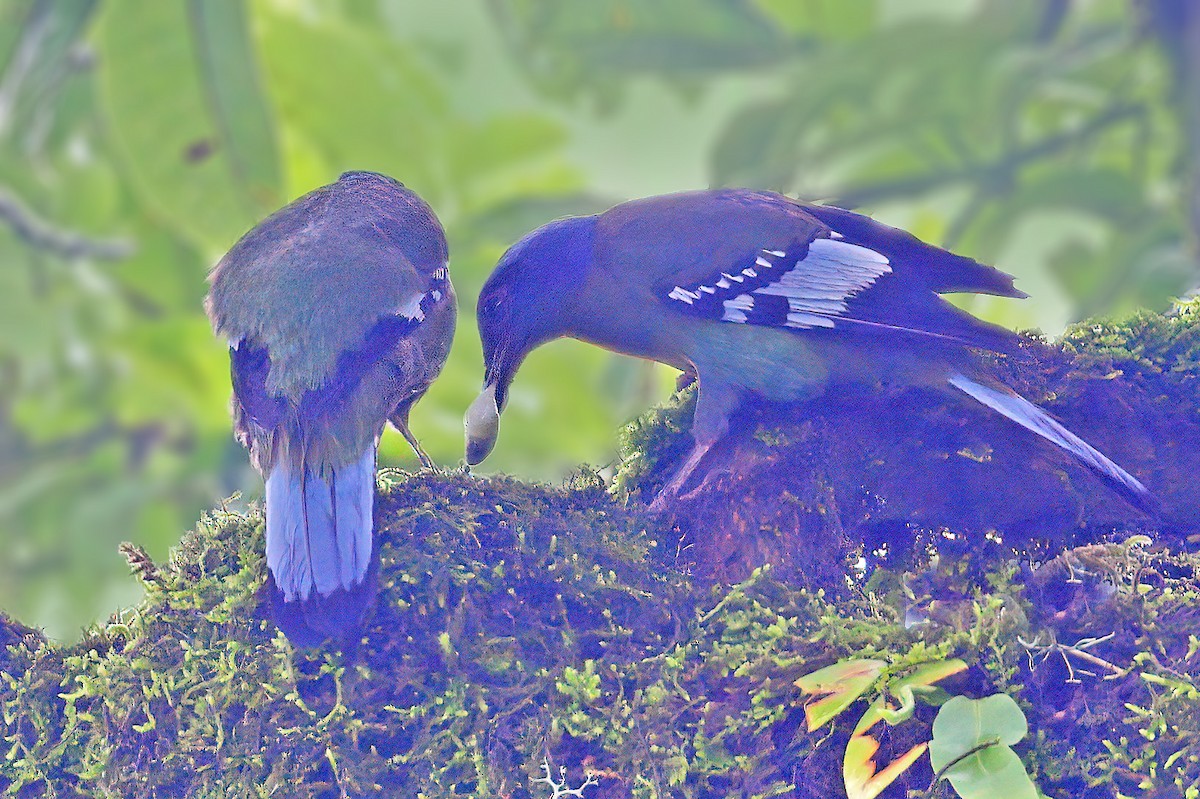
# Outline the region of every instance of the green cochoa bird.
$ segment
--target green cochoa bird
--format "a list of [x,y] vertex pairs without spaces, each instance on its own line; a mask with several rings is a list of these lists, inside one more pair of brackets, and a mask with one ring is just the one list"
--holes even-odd
[[848,386],[887,383],[944,388],[976,400],[1066,451],[1139,508],[1154,510],[1157,501],[1138,480],[1038,408],[985,373],[972,350],[1015,351],[1020,341],[1013,332],[982,322],[940,298],[939,293],[966,292],[1024,298],[1008,274],[925,243],[907,233],[840,208],[805,204],[771,192],[730,189],[673,194],[626,202],[597,215],[556,220],[532,232],[506,252],[479,294],[477,313],[485,364],[484,390],[465,415],[467,462],[477,464],[493,450],[510,383],[527,353],[544,342],[566,336],[689,371],[697,376],[698,393],[692,430],[695,446],[650,508],[663,511],[688,488],[690,479],[747,401],[815,402]]
[[311,647],[329,638],[343,639],[356,632],[374,592],[373,508],[377,443],[388,420],[400,430],[425,467],[432,465],[408,427],[409,412],[441,370],[450,349],[456,321],[456,299],[448,274],[448,249],[443,229],[428,204],[393,178],[370,172],[348,172],[336,182],[303,196],[261,222],[234,245],[213,270],[206,307],[215,332],[229,341],[233,390],[232,407],[236,434],[266,482],[266,550],[269,586],[278,623],[294,643]]

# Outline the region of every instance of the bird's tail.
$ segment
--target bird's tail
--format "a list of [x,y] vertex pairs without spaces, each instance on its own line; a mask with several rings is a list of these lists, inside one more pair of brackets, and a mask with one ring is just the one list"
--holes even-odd
[[266,480],[266,545],[269,582],[277,623],[294,644],[309,647],[318,645],[329,638],[344,639],[356,630],[374,593],[372,514],[375,484],[376,447],[373,442],[356,460],[334,467],[315,469],[306,457],[278,457]]
[[987,386],[960,374],[953,374],[949,380],[950,384],[986,406],[1062,448],[1099,476],[1137,508],[1149,513],[1157,513],[1158,501],[1139,481],[1096,449],[1071,432],[1042,409],[1014,392],[1001,387]]

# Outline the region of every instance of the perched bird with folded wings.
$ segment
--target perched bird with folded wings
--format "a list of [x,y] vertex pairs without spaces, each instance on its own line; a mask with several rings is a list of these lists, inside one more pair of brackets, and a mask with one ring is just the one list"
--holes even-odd
[[662,512],[681,494],[711,448],[725,436],[741,402],[753,397],[787,403],[810,401],[849,385],[893,384],[944,387],[968,396],[1062,448],[1140,508],[1153,508],[1154,499],[1139,481],[1037,407],[982,372],[972,349],[1012,352],[1019,342],[1015,333],[981,321],[940,298],[940,293],[965,292],[1024,298],[1008,274],[925,243],[907,233],[835,207],[804,204],[776,193],[731,189],[666,195],[622,203],[599,215],[556,220],[531,233],[507,251],[481,291],[477,312],[485,362],[485,388],[466,415],[467,461],[482,462],[494,446],[510,383],[527,353],[544,342],[566,336],[694,372],[698,380],[693,449],[650,507]]
[[314,190],[267,218],[238,241],[213,269],[206,307],[216,333],[229,341],[232,372],[234,424],[237,436],[266,482],[266,552],[269,586],[278,623],[294,644],[314,647],[329,638],[344,639],[355,632],[374,593],[373,509],[377,442],[388,420],[400,430],[426,468],[432,465],[408,427],[409,412],[441,370],[449,351],[456,322],[456,299],[448,275],[448,249],[443,229],[430,207],[403,184],[374,172],[348,172],[333,184]]

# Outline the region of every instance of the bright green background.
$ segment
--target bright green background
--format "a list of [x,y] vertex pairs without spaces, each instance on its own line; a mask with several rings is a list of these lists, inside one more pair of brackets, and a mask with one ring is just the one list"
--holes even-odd
[[[1158,308],[1196,284],[1194,196],[1200,183],[1200,35],[1184,37],[1183,0],[744,0],[446,0],[398,3],[385,0],[167,0],[0,0],[0,606],[64,639],[138,595],[115,546],[130,539],[160,558],[204,509],[237,489],[255,497],[261,486],[229,431],[227,358],[200,311],[207,269],[257,218],[347,169],[373,169],[399,177],[433,204],[448,230],[463,319],[446,372],[414,414],[413,427],[436,461],[453,465],[461,456],[461,414],[479,387],[482,366],[470,309],[492,263],[519,234],[558,215],[595,210],[632,196],[715,185],[750,185],[843,202],[1014,273],[1033,301],[977,301],[971,309],[1008,325],[1056,331],[1080,316],[1143,304]],[[514,386],[499,445],[487,468],[553,478],[579,462],[608,463],[618,424],[667,392],[669,373],[561,341],[534,354]],[[387,434],[384,461],[413,464],[399,436]]]

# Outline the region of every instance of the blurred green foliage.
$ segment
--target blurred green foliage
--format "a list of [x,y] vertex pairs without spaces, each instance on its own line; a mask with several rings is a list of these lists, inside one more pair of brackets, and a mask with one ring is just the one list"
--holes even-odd
[[[132,539],[160,558],[207,506],[235,489],[257,496],[261,486],[229,434],[227,356],[200,311],[207,270],[244,230],[282,203],[353,168],[383,171],[404,181],[432,203],[447,227],[463,319],[447,371],[413,415],[413,428],[437,461],[452,465],[461,454],[461,413],[479,387],[482,365],[469,309],[492,264],[521,233],[558,215],[595,211],[631,196],[721,184],[753,185],[851,205],[1016,274],[1032,301],[975,301],[971,310],[1008,325],[1056,331],[1087,314],[1142,305],[1157,308],[1195,285],[1200,171],[1200,55],[1182,32],[1200,25],[1200,12],[1184,0],[938,0],[573,0],[468,0],[402,4],[371,0],[136,3],[132,0],[0,0],[0,552],[0,606],[62,638],[138,593],[114,549]],[[579,461],[610,462],[617,425],[663,393],[670,375],[569,341],[536,352],[516,382],[492,468],[551,478]],[[414,463],[399,437],[389,432],[382,451],[387,464]]]

